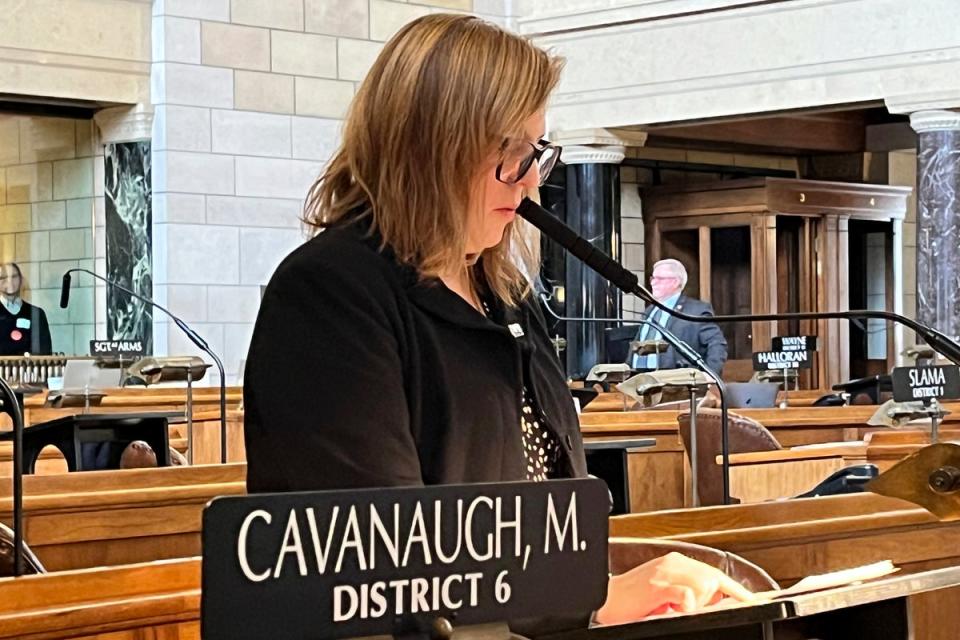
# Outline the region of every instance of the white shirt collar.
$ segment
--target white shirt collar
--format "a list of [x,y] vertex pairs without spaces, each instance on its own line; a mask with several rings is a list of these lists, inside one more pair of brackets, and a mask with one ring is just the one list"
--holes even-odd
[[9,312],[14,315],[18,314],[22,307],[22,299],[18,296],[12,299],[9,299],[4,296],[0,296],[0,301],[7,310]]

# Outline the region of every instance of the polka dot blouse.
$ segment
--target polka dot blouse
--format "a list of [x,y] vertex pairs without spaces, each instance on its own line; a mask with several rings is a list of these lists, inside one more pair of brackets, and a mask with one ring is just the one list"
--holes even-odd
[[521,430],[523,446],[526,462],[526,479],[532,481],[542,481],[553,477],[559,455],[559,447],[556,437],[545,425],[545,421],[540,411],[536,407],[526,386],[523,391],[521,411]]
[[[553,477],[556,469],[560,454],[560,448],[556,436],[546,427],[546,420],[534,401],[531,394],[525,382],[523,389],[521,407],[521,430],[522,442],[525,459],[525,469],[526,479],[530,481],[543,481]],[[489,318],[491,314],[489,304],[484,299],[481,303],[485,315]]]

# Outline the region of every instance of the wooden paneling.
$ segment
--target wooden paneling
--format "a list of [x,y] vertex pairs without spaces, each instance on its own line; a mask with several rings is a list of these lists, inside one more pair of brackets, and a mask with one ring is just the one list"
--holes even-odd
[[730,495],[743,503],[749,503],[792,498],[811,490],[832,473],[848,465],[841,455],[800,460],[787,460],[773,464],[732,465],[730,472]]
[[[50,571],[182,557],[200,553],[201,509],[215,496],[241,494],[245,492],[246,464],[228,464],[186,467],[88,472],[49,476],[28,476],[24,478],[24,516],[25,538],[30,546]],[[12,502],[9,483],[0,483],[0,520],[10,525],[12,518]]]
[[630,510],[635,513],[653,511],[672,508],[686,504],[686,488],[689,483],[686,469],[684,449],[677,436],[658,436],[656,446],[628,454],[628,477],[630,496]]
[[705,225],[698,228],[699,234],[699,252],[698,263],[699,299],[709,303],[712,298],[712,291],[711,272],[712,256],[711,229]]
[[[642,192],[648,253],[659,256],[663,251],[660,246],[664,233],[696,228],[704,245],[702,226],[714,229],[749,223],[751,228],[751,297],[753,313],[773,313],[781,307],[777,276],[778,263],[776,217],[797,217],[803,220],[801,233],[795,246],[797,267],[790,275],[787,290],[796,292],[800,309],[811,311],[842,311],[848,309],[847,271],[849,266],[847,229],[849,220],[897,221],[903,219],[910,189],[891,186],[774,178],[724,181],[693,185],[651,187]],[[802,323],[806,335],[820,335],[821,355],[817,359],[817,371],[804,382],[812,386],[829,386],[849,379],[849,326],[844,320]],[[751,329],[753,351],[768,349],[770,337],[777,334],[773,323],[753,322]],[[710,295],[713,300],[718,296],[718,283],[711,281]],[[701,279],[708,277],[701,263],[696,274]],[[716,259],[718,251],[713,247],[708,254]],[[700,255],[706,255],[701,246]]]
[[707,142],[731,144],[736,149],[771,148],[779,152],[801,153],[810,151],[829,153],[854,153],[864,151],[866,122],[862,111],[825,114],[775,116],[701,124],[646,127],[648,135],[647,145],[656,147],[658,143],[690,140],[699,143]]
[[[671,511],[613,517],[610,521],[611,535],[677,540],[701,544],[736,553],[757,564],[785,587],[803,577],[888,559],[906,573],[960,564],[960,522],[939,522],[932,514],[910,503],[867,493],[843,496]],[[960,610],[955,606],[960,588],[909,597],[914,640],[944,640],[955,638],[960,619]]]
[[0,639],[47,640],[73,638],[92,640],[200,640],[199,618],[200,610],[200,558],[187,558],[176,561],[53,573],[14,579],[0,579]]

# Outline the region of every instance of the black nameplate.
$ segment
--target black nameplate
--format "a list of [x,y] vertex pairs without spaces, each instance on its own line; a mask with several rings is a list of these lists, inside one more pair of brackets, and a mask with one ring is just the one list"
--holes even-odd
[[955,398],[960,397],[960,370],[956,365],[943,366],[899,367],[892,369],[892,379],[894,400],[898,402],[927,401],[934,399]]
[[440,615],[459,626],[551,615],[573,616],[597,609],[606,598],[608,493],[605,484],[595,478],[528,483],[481,484],[416,488],[273,494],[217,498],[203,512],[201,632],[205,640],[340,638],[402,633],[427,627]]
[[777,370],[796,369],[807,369],[812,367],[812,351],[771,351],[767,352],[753,352],[753,369],[756,371]]
[[772,351],[817,351],[817,336],[779,336],[772,339]]
[[113,340],[91,340],[89,344],[90,355],[95,356],[143,356],[145,351],[144,346],[144,341],[139,339],[117,339]]

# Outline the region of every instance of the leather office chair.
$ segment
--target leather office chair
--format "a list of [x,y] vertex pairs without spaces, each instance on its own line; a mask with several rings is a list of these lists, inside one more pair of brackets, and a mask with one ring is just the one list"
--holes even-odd
[[[697,411],[697,425],[698,489],[701,506],[719,505],[723,503],[722,478],[722,467],[716,463],[716,458],[722,451],[721,413],[719,409],[703,407]],[[729,453],[738,453],[779,450],[783,448],[774,437],[761,423],[730,411],[729,415]],[[690,452],[690,415],[688,411],[678,416],[680,433],[685,449]]]
[[[0,577],[10,577],[14,576],[14,531],[0,522]],[[24,575],[32,574],[47,573],[40,560],[36,556],[29,548],[25,542],[23,547],[24,565]]]
[[610,538],[608,548],[610,573],[620,574],[644,563],[672,552],[677,552],[719,569],[748,589],[754,592],[780,589],[775,580],[761,568],[738,555],[709,547],[684,542],[653,539],[616,537]]

